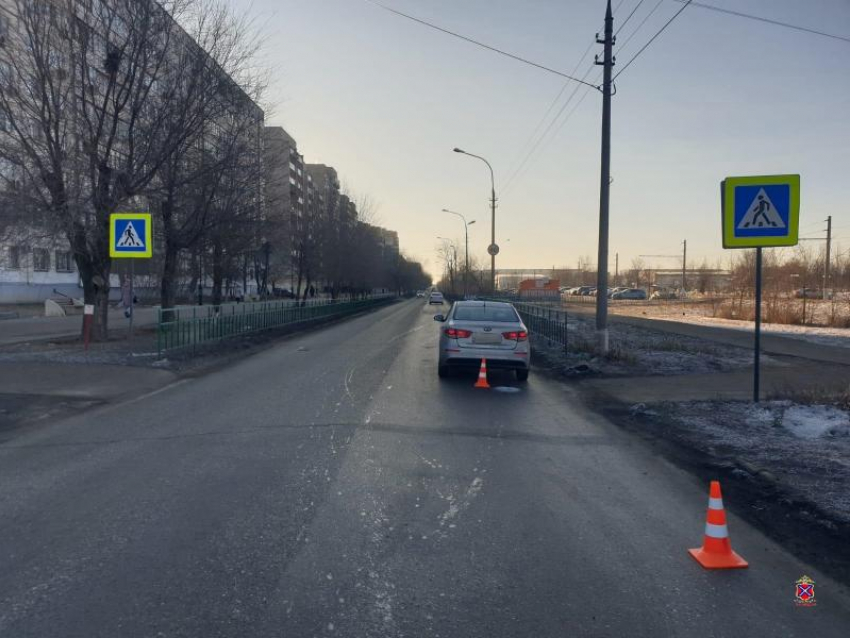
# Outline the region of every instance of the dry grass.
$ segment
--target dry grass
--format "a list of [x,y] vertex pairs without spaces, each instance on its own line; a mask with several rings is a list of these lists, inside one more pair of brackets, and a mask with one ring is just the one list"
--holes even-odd
[[801,389],[790,387],[784,390],[777,392],[771,394],[768,398],[772,400],[789,400],[799,404],[810,405],[833,405],[841,409],[850,410],[850,384],[845,390],[838,390],[820,387],[816,388]]
[[[820,300],[804,300],[772,296],[764,299],[762,307],[762,320],[766,323],[789,325],[804,325],[843,328],[850,328],[850,302],[843,300],[824,301]],[[735,298],[712,304],[712,317],[732,320],[753,321],[755,313],[754,300]]]

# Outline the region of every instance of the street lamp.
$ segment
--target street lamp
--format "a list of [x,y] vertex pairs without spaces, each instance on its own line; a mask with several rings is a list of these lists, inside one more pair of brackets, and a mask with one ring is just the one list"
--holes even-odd
[[467,222],[465,216],[457,212],[445,208],[441,210],[443,212],[455,215],[461,218],[464,224],[465,236],[465,261],[464,284],[464,298],[466,298],[468,294],[468,282],[469,262],[468,239],[468,226],[477,222],[474,220]]
[[495,291],[495,257],[499,250],[495,237],[495,215],[496,203],[494,173],[492,167],[488,161],[482,157],[465,151],[457,147],[453,149],[454,152],[464,154],[478,159],[484,162],[490,170],[491,178],[491,244],[488,248],[488,252],[491,257],[491,291]]

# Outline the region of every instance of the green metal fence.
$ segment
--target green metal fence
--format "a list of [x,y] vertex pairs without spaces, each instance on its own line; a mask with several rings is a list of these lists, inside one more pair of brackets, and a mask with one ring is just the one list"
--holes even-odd
[[395,295],[381,295],[359,300],[312,300],[301,302],[291,300],[250,303],[226,304],[215,306],[184,306],[158,310],[157,345],[159,353],[186,348],[194,348],[199,345],[293,324],[308,324],[315,321],[349,315],[386,304],[395,299]]

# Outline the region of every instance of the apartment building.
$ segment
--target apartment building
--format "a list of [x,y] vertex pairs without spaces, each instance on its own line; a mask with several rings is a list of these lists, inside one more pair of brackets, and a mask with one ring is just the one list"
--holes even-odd
[[310,211],[309,207],[314,196],[314,190],[304,167],[304,160],[298,149],[296,140],[282,127],[264,127],[264,165],[267,226],[267,240],[271,244],[274,275],[275,280],[285,281],[291,290],[297,254],[293,241],[304,232]]

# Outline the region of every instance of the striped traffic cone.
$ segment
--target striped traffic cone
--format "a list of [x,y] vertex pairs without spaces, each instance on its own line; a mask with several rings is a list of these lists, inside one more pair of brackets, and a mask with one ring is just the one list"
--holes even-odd
[[480,369],[477,382],[474,386],[476,388],[482,388],[489,389],[490,387],[487,378],[487,374],[486,359],[482,358],[481,363]]
[[747,561],[732,550],[726,522],[726,516],[722,499],[719,481],[711,481],[708,507],[703,546],[700,548],[687,550],[705,569],[720,569],[743,568],[749,567]]

